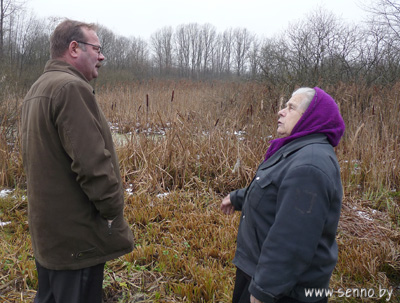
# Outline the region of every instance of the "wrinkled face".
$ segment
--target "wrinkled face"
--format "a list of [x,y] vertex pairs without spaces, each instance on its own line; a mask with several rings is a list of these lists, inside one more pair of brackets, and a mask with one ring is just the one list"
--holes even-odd
[[305,95],[299,94],[294,96],[286,103],[286,107],[279,111],[278,114],[279,115],[277,132],[280,137],[286,137],[290,135],[294,127],[297,123],[303,114],[305,110],[301,108],[301,103]]
[[100,45],[99,39],[95,31],[84,28],[82,30],[84,33],[86,38],[84,42],[89,44],[78,43],[77,54],[78,52],[77,58],[75,62],[77,68],[85,77],[89,82],[93,79],[98,77],[98,70],[101,66],[101,62],[105,59],[104,55],[99,51],[101,46]]

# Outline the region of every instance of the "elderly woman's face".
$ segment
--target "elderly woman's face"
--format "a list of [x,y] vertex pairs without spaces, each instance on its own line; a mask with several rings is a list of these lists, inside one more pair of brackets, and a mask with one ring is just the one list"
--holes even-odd
[[304,111],[301,106],[301,102],[305,96],[300,94],[294,96],[286,103],[286,107],[279,111],[278,114],[279,115],[277,132],[280,137],[286,137],[290,135],[294,127],[301,117],[303,115]]

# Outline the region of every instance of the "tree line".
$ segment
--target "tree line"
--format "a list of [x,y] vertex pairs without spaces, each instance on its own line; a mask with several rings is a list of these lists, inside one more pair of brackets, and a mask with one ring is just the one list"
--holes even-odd
[[[316,84],[359,83],[366,85],[390,85],[398,81],[400,74],[400,7],[399,0],[376,0],[373,5],[365,8],[368,13],[366,21],[361,24],[349,24],[344,22],[332,12],[319,8],[311,12],[300,21],[294,22],[273,37],[261,39],[244,28],[229,28],[220,33],[212,24],[183,24],[176,27],[166,26],[153,33],[148,40],[140,38],[119,36],[100,24],[98,33],[106,58],[99,81],[130,81],[157,77],[168,78],[188,78],[197,80],[214,79],[255,79],[265,81],[272,85]],[[15,0],[0,0],[0,87],[3,91],[15,87],[27,87],[40,75],[49,56],[49,36],[60,20],[55,18],[39,19],[26,11],[23,2]]]

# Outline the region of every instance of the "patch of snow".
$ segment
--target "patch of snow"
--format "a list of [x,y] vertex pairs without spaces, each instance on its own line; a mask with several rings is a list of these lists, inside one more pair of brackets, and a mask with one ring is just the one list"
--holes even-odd
[[357,211],[358,216],[369,221],[373,221],[374,220],[370,217],[369,216],[366,212],[362,211]]
[[155,197],[159,198],[163,198],[169,195],[169,193],[162,193],[160,194],[159,194]]
[[6,189],[4,189],[0,191],[0,198],[4,198],[7,197],[11,192],[12,194],[12,190]]
[[126,189],[127,194],[129,195],[133,195],[133,185],[131,184],[130,183],[129,188]]
[[236,135],[238,139],[239,140],[241,141],[244,140],[246,139],[244,138],[246,134],[246,132],[244,131],[234,131],[234,135]]
[[[373,221],[373,218],[370,217],[368,213],[364,211],[359,210],[358,211],[356,207],[353,207],[354,210],[356,210],[356,214],[360,217],[364,219],[369,221]],[[375,213],[374,211],[373,213]]]
[[4,222],[0,221],[0,227],[7,226],[5,225],[11,224],[11,221]]

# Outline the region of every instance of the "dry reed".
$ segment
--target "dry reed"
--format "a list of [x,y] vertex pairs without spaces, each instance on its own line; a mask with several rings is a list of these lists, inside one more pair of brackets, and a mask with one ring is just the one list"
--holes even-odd
[[[283,89],[270,90],[260,83],[165,81],[152,80],[147,82],[137,82],[118,86],[97,88],[98,100],[107,117],[116,136],[117,148],[125,188],[134,192],[126,198],[126,216],[136,237],[136,248],[132,253],[108,263],[105,273],[104,290],[106,302],[229,302],[233,285],[234,269],[231,262],[234,255],[238,216],[226,217],[219,212],[218,206],[222,197],[230,191],[247,185],[268,147],[268,141],[275,137],[278,105],[289,98],[290,92]],[[396,88],[391,90],[374,87],[359,87],[344,85],[324,88],[338,103],[346,124],[346,133],[336,150],[341,167],[345,196],[338,234],[339,258],[331,283],[331,288],[396,287],[400,284],[399,226],[400,180],[399,148],[400,144],[400,103]],[[6,302],[27,302],[32,299],[37,283],[26,218],[26,202],[18,139],[4,136],[5,119],[0,131],[2,186],[17,188],[13,197],[0,198],[0,220],[13,223],[0,228],[1,241],[0,258],[0,299]],[[336,298],[333,302],[360,302],[360,298]],[[363,298],[365,302],[375,302],[379,300]],[[170,193],[164,197],[156,195]]]

